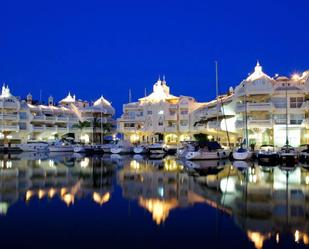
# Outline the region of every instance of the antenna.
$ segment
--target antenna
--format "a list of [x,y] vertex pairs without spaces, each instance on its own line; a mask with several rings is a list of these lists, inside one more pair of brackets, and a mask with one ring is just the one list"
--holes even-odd
[[216,96],[217,104],[216,102],[217,118],[216,116],[217,120],[216,128],[217,134],[217,142],[219,138],[218,136],[219,130],[218,132],[219,126],[218,128],[219,124],[219,88],[218,84],[219,86],[218,79],[218,63],[219,62],[215,61],[215,65],[216,81]]
[[129,103],[133,102],[132,101],[132,96],[131,89],[129,89]]
[[39,102],[41,105],[42,103],[42,90],[40,89]]

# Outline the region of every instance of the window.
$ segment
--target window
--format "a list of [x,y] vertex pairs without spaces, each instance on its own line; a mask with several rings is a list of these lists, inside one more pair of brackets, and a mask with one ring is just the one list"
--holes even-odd
[[299,108],[301,107],[303,102],[304,102],[304,98],[302,97],[291,97],[290,100],[290,108]]
[[134,128],[135,127],[134,123],[125,123],[124,126],[126,128]]
[[176,110],[170,109],[169,112],[170,115],[173,116],[176,114]]
[[188,114],[188,110],[187,109],[183,109],[180,111],[181,115],[187,115]]
[[274,116],[275,124],[286,124],[286,115],[284,114],[275,114]]
[[152,110],[148,110],[147,113],[147,115],[152,115]]
[[290,124],[294,124],[298,125],[302,123],[302,122],[305,117],[305,115],[303,114],[290,114]]
[[161,109],[158,113],[159,115],[163,115],[164,113],[163,109],[162,111]]
[[180,123],[181,126],[187,126],[188,125],[188,121],[181,120]]
[[283,98],[279,97],[281,98],[277,97],[279,98],[273,98],[272,101],[276,109],[277,108],[286,108],[286,98]]

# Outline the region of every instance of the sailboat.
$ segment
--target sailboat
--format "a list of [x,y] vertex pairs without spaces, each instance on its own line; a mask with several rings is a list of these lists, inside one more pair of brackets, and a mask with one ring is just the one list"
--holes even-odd
[[288,100],[287,87],[287,83],[285,83],[286,103],[286,143],[281,149],[279,152],[280,163],[283,164],[284,164],[288,167],[294,167],[296,162],[297,162],[298,157],[298,153],[296,149],[290,145],[289,146],[288,127]]
[[[245,114],[245,139],[241,145],[237,150],[233,152],[233,158],[236,160],[247,160],[251,159],[253,154],[252,151],[249,150],[248,141],[248,135],[247,118],[247,108],[246,93],[246,89],[244,84],[243,86],[245,91],[244,92],[244,96]],[[245,148],[244,146],[245,144]]]
[[229,148],[223,148],[218,141],[219,141],[218,131],[219,127],[219,93],[218,72],[218,64],[216,60],[215,64],[216,74],[216,101],[217,99],[216,105],[217,115],[216,119],[217,141],[208,142],[202,143],[198,143],[195,147],[194,145],[194,150],[192,150],[192,146],[188,146],[186,151],[182,151],[182,155],[184,155],[185,159],[190,160],[214,160],[225,159],[229,157],[231,152]]

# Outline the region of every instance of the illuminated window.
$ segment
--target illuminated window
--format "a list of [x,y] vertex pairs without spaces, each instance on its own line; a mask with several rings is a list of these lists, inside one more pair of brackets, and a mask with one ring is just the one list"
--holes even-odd
[[164,113],[163,109],[162,111],[161,109],[158,113],[159,115],[163,115]]

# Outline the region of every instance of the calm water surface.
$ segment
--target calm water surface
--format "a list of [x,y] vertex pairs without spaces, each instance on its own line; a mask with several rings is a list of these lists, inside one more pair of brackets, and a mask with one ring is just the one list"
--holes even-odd
[[13,155],[0,155],[0,235],[2,247],[39,248],[57,248],[66,246],[70,248],[235,248],[306,248],[309,243],[309,171],[301,165],[290,171],[277,167],[262,167],[254,163],[232,163],[228,161],[181,162],[172,157],[161,159],[112,155],[85,157],[73,154],[22,154]]

